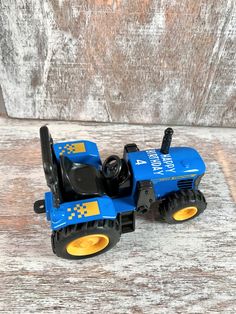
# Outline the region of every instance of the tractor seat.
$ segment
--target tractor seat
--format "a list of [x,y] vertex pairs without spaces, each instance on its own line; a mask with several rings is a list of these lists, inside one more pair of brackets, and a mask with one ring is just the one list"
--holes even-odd
[[60,162],[62,177],[63,189],[68,199],[72,193],[77,195],[76,199],[81,198],[95,197],[100,196],[105,194],[105,191],[103,181],[101,174],[95,167],[90,165],[77,163],[73,163],[67,156],[61,155],[60,158]]

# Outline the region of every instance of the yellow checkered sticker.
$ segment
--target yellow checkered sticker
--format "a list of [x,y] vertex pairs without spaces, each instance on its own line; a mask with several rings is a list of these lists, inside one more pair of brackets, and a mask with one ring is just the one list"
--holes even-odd
[[92,216],[99,215],[100,213],[99,206],[97,201],[92,201],[94,202],[88,202],[80,204],[77,204],[73,207],[67,208],[67,211],[69,215],[68,218],[68,220],[72,220],[75,216],[75,218],[80,218]]
[[75,154],[79,153],[86,152],[85,144],[83,143],[75,143],[73,144],[67,144],[63,146],[61,146],[59,147],[60,153],[61,156],[63,153],[70,154]]

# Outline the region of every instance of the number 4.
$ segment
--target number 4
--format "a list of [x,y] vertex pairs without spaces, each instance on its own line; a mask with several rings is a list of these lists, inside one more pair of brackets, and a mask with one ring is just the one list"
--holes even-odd
[[147,162],[142,160],[136,160],[136,163],[134,164],[138,165],[147,164]]

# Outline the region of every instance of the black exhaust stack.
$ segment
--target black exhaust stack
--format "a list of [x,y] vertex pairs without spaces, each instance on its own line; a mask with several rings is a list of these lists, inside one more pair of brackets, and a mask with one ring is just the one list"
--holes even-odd
[[174,132],[172,128],[167,128],[164,133],[164,135],[161,148],[160,151],[163,154],[168,154],[172,139],[172,136]]

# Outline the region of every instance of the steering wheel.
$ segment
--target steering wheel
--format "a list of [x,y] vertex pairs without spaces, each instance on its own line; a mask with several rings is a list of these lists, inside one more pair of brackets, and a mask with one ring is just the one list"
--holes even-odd
[[112,155],[106,159],[103,164],[102,168],[102,172],[105,178],[109,179],[113,179],[118,178],[119,175],[121,171],[122,167],[122,162],[120,158],[116,155]]

